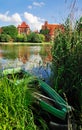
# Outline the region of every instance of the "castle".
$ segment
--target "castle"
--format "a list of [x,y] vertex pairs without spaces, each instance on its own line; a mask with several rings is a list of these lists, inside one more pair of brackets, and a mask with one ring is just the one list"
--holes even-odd
[[49,24],[48,21],[45,21],[44,25],[42,25],[42,29],[40,30],[49,30],[49,32],[46,36],[46,40],[49,41],[49,40],[53,40],[54,37],[57,29],[58,30],[64,31],[64,26],[60,24]]
[[28,34],[26,35],[30,34],[30,28],[28,24],[25,23],[27,22],[22,22],[20,26],[19,24],[17,28],[18,30],[18,34]]
[[[55,31],[59,29],[63,31],[64,30],[64,26],[60,24],[49,24],[46,20],[43,26],[42,24],[41,30],[47,30],[45,29],[49,30],[49,33],[46,35],[45,36],[46,41],[49,41],[54,39]],[[28,24],[25,23],[27,22],[22,22],[20,26],[19,24],[17,28],[18,30],[18,34],[24,34],[29,35],[30,33],[30,28]]]

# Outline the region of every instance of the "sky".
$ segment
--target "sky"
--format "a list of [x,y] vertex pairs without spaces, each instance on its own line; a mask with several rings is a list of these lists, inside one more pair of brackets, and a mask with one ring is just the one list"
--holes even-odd
[[[43,25],[45,21],[48,21],[48,23],[53,24],[63,24],[70,13],[71,11],[72,13],[72,18],[75,19],[75,18],[77,19],[82,16],[82,0],[4,0],[0,0],[0,27],[9,25],[13,25],[17,26],[19,25],[24,21],[29,25],[31,30],[40,30],[42,25]],[[74,6],[74,1],[75,1],[75,5]]]

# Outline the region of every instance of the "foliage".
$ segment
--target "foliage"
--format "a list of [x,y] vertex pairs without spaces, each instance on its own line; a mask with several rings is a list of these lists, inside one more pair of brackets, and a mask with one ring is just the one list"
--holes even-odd
[[40,41],[41,43],[45,41],[45,36],[42,34],[37,34],[39,39],[39,43]]
[[[34,99],[31,94],[33,92],[34,88],[33,89],[33,90],[29,88],[29,86],[32,79],[33,81],[33,77],[30,77],[26,76],[29,78],[23,77],[27,79],[25,82],[21,82],[21,84],[16,85],[17,76],[16,76],[12,74],[12,76],[14,84],[11,82],[9,82],[6,76],[0,79],[0,129],[3,130],[15,130],[13,129],[18,130],[48,130],[47,125],[46,126],[45,122],[42,117],[38,116],[38,120],[39,124],[37,122],[35,123],[37,116],[38,113],[34,114],[33,112],[34,112],[37,110],[34,107],[33,105]],[[33,111],[33,108],[34,108],[35,110]],[[34,84],[33,85],[34,87]],[[40,129],[41,128],[43,129]]]
[[0,42],[9,42],[11,40],[11,36],[7,34],[0,34]]
[[40,34],[43,34],[45,37],[45,41],[49,41],[50,37],[49,39],[49,34],[50,30],[48,29],[46,29],[42,30],[44,29],[40,30]]
[[77,21],[76,22],[76,29],[80,35],[81,32],[82,34],[82,17]]
[[16,42],[31,42],[36,43],[34,42],[38,43],[42,43],[45,39],[44,35],[43,34],[39,34],[34,32],[32,32],[28,35],[24,34],[18,34],[17,28],[13,25],[8,25],[10,26],[4,26],[2,27],[2,31],[0,35],[0,41],[3,42],[15,41]]
[[[53,78],[54,89],[62,95],[65,93],[67,97],[69,104],[73,106],[75,109],[75,116],[78,121],[82,119],[78,116],[82,116],[81,115],[82,109],[82,77],[82,35],[79,35],[78,31],[76,29],[74,30],[70,30],[70,26],[67,25],[69,24],[65,24],[66,31],[62,34],[62,32],[58,34],[54,41],[54,44],[52,48],[53,63],[52,61],[53,75],[54,75]],[[77,118],[77,117],[79,118],[78,120]]]
[[[21,130],[36,130],[36,125],[35,127],[34,121],[33,114],[30,108],[29,107],[31,103],[32,100],[31,95],[27,86],[21,85],[23,84],[16,86],[14,85],[10,86],[10,85],[6,79],[4,77],[1,82],[0,80],[0,129],[7,130],[7,129],[10,130],[18,129]],[[16,80],[16,79],[17,78],[13,79]]]
[[2,28],[2,32],[3,34],[7,34],[10,35],[13,40],[15,40],[16,37],[18,33],[17,29],[14,25],[10,25],[8,26],[3,26]]
[[19,42],[26,42],[27,40],[27,36],[23,34],[19,34],[16,36],[16,40],[14,41]]
[[36,43],[34,42],[39,43],[44,41],[44,36],[40,34],[34,33],[36,32],[31,32],[27,37],[27,41],[30,42]]
[[45,30],[40,30],[40,33],[46,35],[50,34],[49,33],[49,29],[43,29]]

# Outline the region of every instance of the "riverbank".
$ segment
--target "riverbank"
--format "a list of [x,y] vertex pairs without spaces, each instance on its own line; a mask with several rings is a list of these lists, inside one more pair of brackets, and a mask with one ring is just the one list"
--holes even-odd
[[37,43],[25,42],[0,42],[0,45],[50,45],[54,43],[49,42]]

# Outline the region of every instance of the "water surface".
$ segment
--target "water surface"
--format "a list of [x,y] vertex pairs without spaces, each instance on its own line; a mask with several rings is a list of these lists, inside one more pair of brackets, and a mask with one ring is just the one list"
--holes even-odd
[[41,78],[41,76],[47,78],[48,78],[48,77],[50,74],[50,65],[52,60],[51,53],[51,46],[49,45],[40,45],[36,46],[32,45],[22,45],[18,43],[18,45],[8,44],[10,45],[6,44],[8,45],[1,44],[0,47],[0,69],[10,68],[15,67],[22,67],[27,71],[29,71],[36,75],[39,75]]

